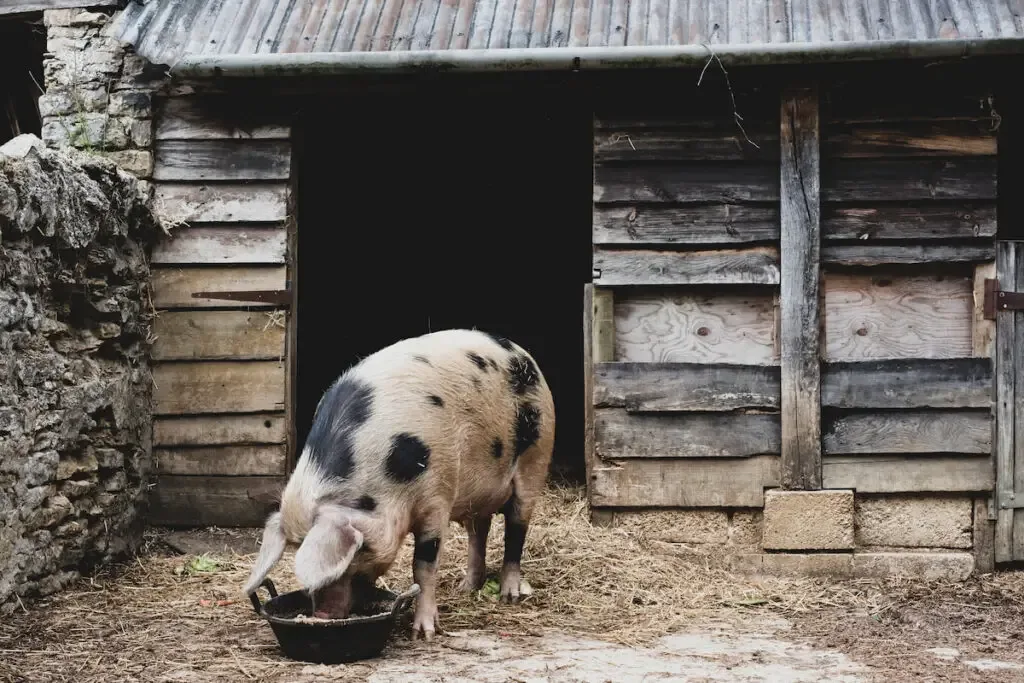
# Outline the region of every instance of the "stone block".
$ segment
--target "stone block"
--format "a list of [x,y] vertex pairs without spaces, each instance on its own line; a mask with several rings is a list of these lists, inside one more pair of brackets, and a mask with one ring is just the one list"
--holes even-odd
[[770,576],[798,578],[813,577],[838,578],[849,578],[852,574],[852,563],[853,555],[849,553],[751,553],[734,555],[731,565],[733,570],[739,573],[762,574]]
[[856,542],[860,546],[958,548],[967,549],[972,547],[972,502],[970,498],[889,496],[879,497],[868,497],[858,496],[856,503]]
[[111,93],[109,104],[109,113],[118,116],[129,116],[137,118],[150,118],[152,111],[152,103],[150,94],[142,90],[124,90]]
[[802,491],[772,490],[766,492],[763,516],[763,548],[774,550],[841,550],[854,548],[854,496],[851,490]]
[[98,468],[98,464],[95,455],[91,452],[87,451],[79,454],[69,454],[60,459],[57,469],[57,479],[62,480],[71,479],[74,475],[85,472],[86,473],[96,472]]
[[904,577],[927,580],[963,581],[972,574],[974,567],[974,558],[970,553],[958,552],[881,552],[879,553],[858,553],[853,556],[853,566],[855,575],[860,578]]
[[673,509],[667,510],[615,511],[613,526],[644,535],[649,538],[666,542],[699,544],[703,543],[724,544],[728,538],[728,516],[725,511],[713,510],[698,510]]
[[112,151],[126,148],[129,143],[129,134],[122,119],[111,117],[104,113],[85,113],[46,119],[42,128],[42,137],[49,144],[55,146],[67,146],[96,151]]
[[38,487],[51,481],[59,474],[59,454],[55,451],[49,450],[36,453],[27,458],[22,468],[21,477],[27,487]]
[[103,154],[124,170],[134,175],[139,178],[148,178],[152,176],[154,162],[152,153],[145,150],[138,150],[131,149],[108,152]]
[[734,546],[749,547],[757,547],[761,546],[763,517],[761,510],[752,511],[733,511],[731,515],[729,533],[729,543]]
[[41,116],[47,118],[71,115],[79,112],[86,113],[94,113],[107,111],[108,99],[106,89],[97,84],[91,84],[72,89],[52,88],[45,94],[41,95],[38,102]]
[[153,138],[153,125],[151,119],[139,119],[131,122],[129,126],[129,134],[132,144],[140,148],[147,148],[151,146]]

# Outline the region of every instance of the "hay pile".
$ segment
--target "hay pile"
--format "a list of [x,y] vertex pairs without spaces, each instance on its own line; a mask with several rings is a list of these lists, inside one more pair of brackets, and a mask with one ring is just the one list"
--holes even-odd
[[[693,550],[645,538],[640,531],[591,527],[582,490],[554,487],[545,497],[532,526],[523,560],[524,575],[532,584],[533,594],[518,606],[503,605],[487,594],[463,595],[456,589],[464,574],[467,539],[456,525],[443,552],[439,594],[443,630],[478,628],[514,636],[538,634],[551,627],[624,644],[640,644],[689,626],[701,612],[769,610],[793,617],[834,606],[884,620],[886,613],[908,601],[937,596],[948,603],[1024,602],[1024,582],[1018,574],[955,585],[892,581],[831,582],[822,580],[756,579],[732,575]],[[162,547],[158,536],[151,536],[148,551],[132,564],[93,576],[63,594],[35,604],[0,624],[0,681],[102,681],[127,680],[192,681],[199,670],[212,680],[294,680],[304,664],[284,660],[269,629],[240,594],[254,555],[181,556]],[[411,583],[411,539],[384,582],[392,590],[402,590]],[[493,575],[501,565],[503,527],[499,516],[491,529],[487,567]],[[296,589],[290,553],[270,574],[280,591]],[[367,673],[351,667],[354,680]]]

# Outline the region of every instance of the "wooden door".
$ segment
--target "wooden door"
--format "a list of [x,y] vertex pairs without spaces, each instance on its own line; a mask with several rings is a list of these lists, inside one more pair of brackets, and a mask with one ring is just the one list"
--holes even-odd
[[994,301],[992,306],[996,319],[996,497],[996,527],[995,556],[996,562],[1024,561],[1024,303],[1024,241],[999,241],[997,251],[997,287],[988,294]]

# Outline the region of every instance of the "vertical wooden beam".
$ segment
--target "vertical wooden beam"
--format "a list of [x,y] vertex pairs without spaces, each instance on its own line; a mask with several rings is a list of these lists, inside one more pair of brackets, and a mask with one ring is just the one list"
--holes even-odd
[[975,357],[992,357],[992,351],[995,335],[995,322],[984,317],[984,284],[986,279],[995,277],[996,270],[994,261],[976,265],[974,274],[973,295],[974,299],[972,333],[972,352]]
[[302,144],[305,139],[301,132],[302,126],[291,125],[290,137],[292,147],[290,177],[288,192],[287,239],[286,256],[287,276],[292,296],[291,304],[287,310],[286,360],[287,364],[286,404],[286,416],[288,427],[286,466],[286,477],[290,475],[296,464],[302,445],[297,443],[296,415],[297,407],[297,375],[298,295],[298,231],[297,218],[299,206],[299,179],[300,163],[299,159],[302,155]]
[[[995,375],[996,391],[995,440],[996,491],[995,500],[997,513],[995,547],[995,561],[999,563],[1013,561],[1014,521],[1014,509],[1001,507],[1014,501],[1014,455],[1016,359],[1018,355],[1015,350],[1016,328],[1015,312],[1011,311],[1001,311],[997,313]],[[1012,242],[998,241],[997,246],[997,274],[1001,290],[1012,291],[1017,280],[1016,250]]]
[[989,518],[989,501],[985,498],[978,498],[974,500],[973,519],[973,550],[975,561],[975,574],[991,573],[995,569],[994,558],[994,524]]
[[[1013,488],[1015,504],[1019,506],[1024,502],[1024,406],[1020,405],[1024,394],[1024,353],[1021,348],[1024,343],[1024,313],[1017,311],[1010,311],[1003,316],[1014,321],[1013,354],[1013,366],[1011,370],[1015,384],[1014,394],[1013,439]],[[1024,561],[1024,507],[1016,507],[1013,512],[1013,538],[1012,555],[1014,561]],[[1024,241],[1014,241],[1007,245],[1014,253],[1015,277],[1006,279],[1012,284],[1014,292],[1024,292]],[[1015,382],[1021,382],[1021,386],[1017,386]]]
[[[584,289],[584,377],[585,422],[584,451],[588,497],[588,501],[592,499],[593,491],[593,472],[597,459],[595,445],[595,410],[593,398],[594,374],[595,363],[612,360],[614,336],[613,317],[613,303],[611,290],[597,289],[593,284],[587,283]],[[614,514],[611,510],[590,507],[590,518],[593,525],[606,526],[610,524]]]
[[821,437],[819,335],[820,213],[820,132],[818,92],[816,87],[802,87],[785,90],[782,97],[780,138],[781,294],[781,353],[782,487],[790,489],[821,489]]
[[611,362],[615,360],[615,334],[614,311],[614,295],[612,289],[595,287],[593,291],[594,353],[593,362]]

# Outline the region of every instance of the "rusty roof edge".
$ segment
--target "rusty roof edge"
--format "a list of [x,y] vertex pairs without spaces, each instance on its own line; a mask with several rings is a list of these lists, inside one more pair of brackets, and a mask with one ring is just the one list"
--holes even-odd
[[1024,53],[1023,36],[991,39],[945,39],[866,41],[851,42],[657,46],[520,48],[318,53],[207,55],[183,55],[170,69],[172,76],[182,79],[201,79],[217,77],[242,78],[281,76],[317,76],[372,72],[411,73],[423,71],[448,71],[471,72],[504,71],[588,70],[654,67],[687,67],[704,65],[713,55],[730,66],[927,58],[958,58],[1018,54]]

